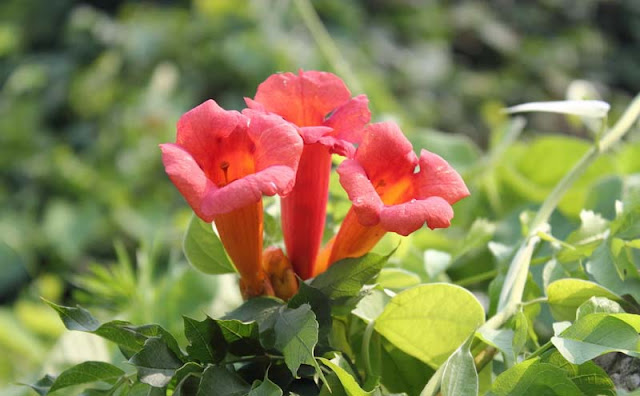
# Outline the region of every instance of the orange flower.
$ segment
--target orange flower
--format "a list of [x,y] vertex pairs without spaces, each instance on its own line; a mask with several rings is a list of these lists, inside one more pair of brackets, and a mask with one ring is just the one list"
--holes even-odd
[[212,99],[183,114],[178,123],[176,143],[160,144],[167,174],[197,215],[206,222],[215,222],[222,243],[241,276],[241,287],[245,295],[252,296],[267,294],[273,295],[273,291],[262,267],[263,222],[262,195],[287,194],[293,186],[303,142],[295,128],[278,117],[246,110],[242,114],[235,111],[226,111],[218,106]]
[[426,223],[430,229],[448,227],[453,216],[452,204],[469,195],[469,191],[458,173],[444,159],[423,149],[419,158],[414,153],[410,142],[406,139],[397,125],[390,122],[370,124],[353,159],[346,159],[338,168],[341,183],[353,204],[343,221],[338,233],[319,254],[315,274],[322,272],[331,264],[344,258],[362,256],[372,249],[385,233],[391,231],[405,236],[421,228]]

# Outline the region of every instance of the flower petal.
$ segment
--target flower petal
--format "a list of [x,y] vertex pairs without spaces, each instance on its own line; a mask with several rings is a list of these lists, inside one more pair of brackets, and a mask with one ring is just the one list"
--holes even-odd
[[405,203],[384,207],[380,213],[380,223],[382,227],[388,231],[394,232],[406,236],[419,229],[426,223],[428,227],[432,229],[449,227],[450,221],[453,217],[453,210],[449,203],[442,198],[438,197],[430,197],[422,200],[413,200]]
[[366,124],[368,124],[371,118],[371,114],[368,105],[369,101],[366,95],[359,95],[337,108],[330,117],[326,120],[325,125],[334,129],[332,135],[339,139],[358,144],[361,142]]
[[221,188],[213,190],[209,190],[204,197],[202,204],[202,211],[209,216],[214,215],[227,213],[253,203],[260,200],[263,195],[272,196],[276,194],[284,194],[292,189],[295,179],[295,170],[288,166],[280,166],[276,165],[234,181]]
[[383,122],[379,123],[370,124],[366,130],[362,141],[355,155],[355,159],[359,162],[366,171],[369,178],[374,184],[383,180],[386,184],[390,184],[409,173],[413,173],[418,161],[411,144],[406,138],[398,126],[392,122]]
[[217,156],[211,154],[211,148],[220,146],[220,140],[226,138],[238,127],[242,127],[247,125],[248,119],[235,111],[227,111],[223,109],[213,100],[208,100],[184,114],[178,121],[176,143],[185,149],[193,157],[203,170],[212,169],[216,167]]
[[242,113],[250,118],[249,127],[247,133],[253,141],[255,145],[255,150],[254,154],[256,171],[260,171],[274,165],[291,167],[295,175],[303,147],[303,142],[295,126],[285,121],[280,116],[264,114],[256,111],[246,109]]
[[194,159],[185,149],[175,144],[168,143],[159,145],[162,151],[162,160],[164,164],[166,172],[171,180],[197,215],[205,221],[209,222],[213,221],[213,213],[203,211],[202,206],[204,200],[206,196],[214,192],[217,188],[206,176]]
[[[322,125],[326,115],[337,107],[348,101],[351,95],[348,89],[342,80],[333,74],[325,72],[311,71],[300,71],[298,75],[291,73],[273,74],[259,86],[254,100],[262,105],[262,109],[278,114],[287,120],[301,127],[306,126]],[[253,109],[254,103],[248,101],[247,105]]]
[[449,204],[453,204],[463,198],[470,194],[461,176],[443,159],[438,155],[423,149],[419,159],[420,171],[414,175],[414,181],[417,194],[416,198],[425,198],[433,196],[438,196],[444,198]]
[[372,226],[380,222],[380,213],[384,205],[360,163],[354,160],[347,159],[341,163],[337,170],[340,177],[340,182],[347,193],[353,205],[354,210],[360,223],[365,226]]

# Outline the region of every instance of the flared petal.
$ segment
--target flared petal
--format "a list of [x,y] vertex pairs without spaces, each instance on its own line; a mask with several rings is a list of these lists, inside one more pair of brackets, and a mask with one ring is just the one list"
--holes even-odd
[[387,231],[394,232],[406,236],[419,229],[426,223],[428,227],[432,229],[449,227],[452,218],[454,213],[450,204],[442,198],[438,197],[431,197],[421,200],[415,200],[395,205],[384,207],[380,213],[380,225]]
[[197,216],[208,222],[213,221],[214,214],[204,211],[202,206],[206,196],[216,191],[217,187],[209,180],[191,155],[183,148],[175,144],[168,143],[159,145],[162,151],[162,160],[167,174],[176,187],[194,211]]
[[254,101],[248,101],[247,105],[252,109],[257,101],[261,106],[256,106],[255,110],[262,110],[279,114],[288,121],[293,123],[300,127],[307,126],[322,125],[326,116],[337,107],[348,101],[351,95],[348,89],[342,80],[333,74],[325,72],[311,71],[300,71],[298,75],[291,73],[282,73],[272,75],[259,85]]
[[276,194],[284,195],[290,191],[293,186],[295,179],[295,170],[287,166],[270,166],[262,171],[246,176],[220,188],[215,188],[209,189],[203,200],[201,206],[201,210],[205,215],[209,216],[226,213],[256,202],[260,200],[263,195],[272,196]]
[[372,226],[376,224],[380,221],[380,213],[384,205],[368,177],[366,172],[361,165],[357,161],[347,159],[341,163],[337,170],[341,183],[353,205],[353,209],[357,215],[359,222],[365,226]]
[[382,122],[369,125],[355,155],[355,159],[362,165],[371,181],[375,184],[379,183],[392,184],[399,178],[404,176],[409,173],[413,173],[418,161],[411,144],[406,138],[398,126],[392,122]]
[[208,100],[184,114],[178,121],[176,143],[190,153],[203,170],[211,169],[216,167],[217,157],[211,155],[211,148],[220,146],[220,143],[232,133],[237,128],[244,128],[248,123],[248,119],[236,111],[227,111],[223,109],[213,100]]
[[[282,166],[289,167],[295,171],[298,166],[303,147],[303,142],[298,132],[294,126],[275,115],[269,115],[250,110],[246,110],[242,112],[249,117],[250,121],[247,133],[251,138],[255,145],[254,157],[255,169],[259,172],[272,166]],[[287,192],[278,191],[279,195]]]
[[414,175],[414,182],[417,193],[417,197],[423,198],[435,196],[441,197],[446,200],[449,204],[453,204],[463,198],[470,194],[462,178],[446,161],[436,154],[423,149],[419,159],[420,171]]
[[369,122],[371,118],[371,114],[368,105],[369,101],[366,95],[360,95],[345,103],[336,109],[326,121],[325,125],[333,128],[332,136],[339,140],[346,141],[357,144],[361,143],[365,127]]

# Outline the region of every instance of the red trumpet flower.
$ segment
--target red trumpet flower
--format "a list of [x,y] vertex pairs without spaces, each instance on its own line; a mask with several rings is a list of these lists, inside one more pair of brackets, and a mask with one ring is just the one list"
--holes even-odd
[[253,109],[277,114],[296,126],[304,142],[304,148],[302,153],[294,187],[290,194],[282,199],[282,221],[284,238],[288,256],[297,274],[304,279],[311,277],[314,272],[315,260],[322,241],[325,222],[329,180],[332,153],[351,157],[355,151],[353,143],[359,143],[365,126],[369,121],[368,99],[363,94],[351,99],[351,93],[340,79],[331,73],[312,71],[305,72],[301,71],[297,75],[290,73],[275,74],[271,76],[259,86],[254,100],[246,99],[247,105]]
[[375,246],[385,233],[391,231],[405,236],[421,228],[426,223],[430,229],[448,227],[453,216],[452,204],[469,195],[469,191],[458,173],[443,158],[422,149],[419,159],[414,153],[410,142],[406,139],[397,125],[390,122],[370,124],[353,159],[346,159],[338,168],[341,183],[347,192],[352,203],[352,207],[347,214],[338,233],[320,253],[314,275],[322,272],[331,264],[343,258],[362,256]]
[[241,287],[246,297],[274,293],[262,267],[263,216],[261,195],[287,194],[293,186],[302,146],[302,140],[295,128],[278,117],[247,110],[242,113],[222,109],[212,99],[184,114],[178,122],[176,144],[169,143],[160,145],[167,174],[197,215],[205,221],[215,223],[222,243],[241,276]]

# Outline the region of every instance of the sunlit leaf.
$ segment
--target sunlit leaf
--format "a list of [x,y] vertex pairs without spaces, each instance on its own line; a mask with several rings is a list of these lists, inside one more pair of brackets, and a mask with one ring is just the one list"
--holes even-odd
[[484,322],[485,313],[482,306],[474,296],[467,290],[458,286],[443,283],[422,285],[402,292],[393,297],[375,323],[375,329],[400,349],[430,365],[436,367],[445,362],[449,355],[474,331]]
[[183,244],[185,255],[192,266],[204,273],[209,274],[215,274],[234,273],[235,269],[228,259],[223,246],[218,236],[213,232],[212,225],[193,215],[188,227]]

